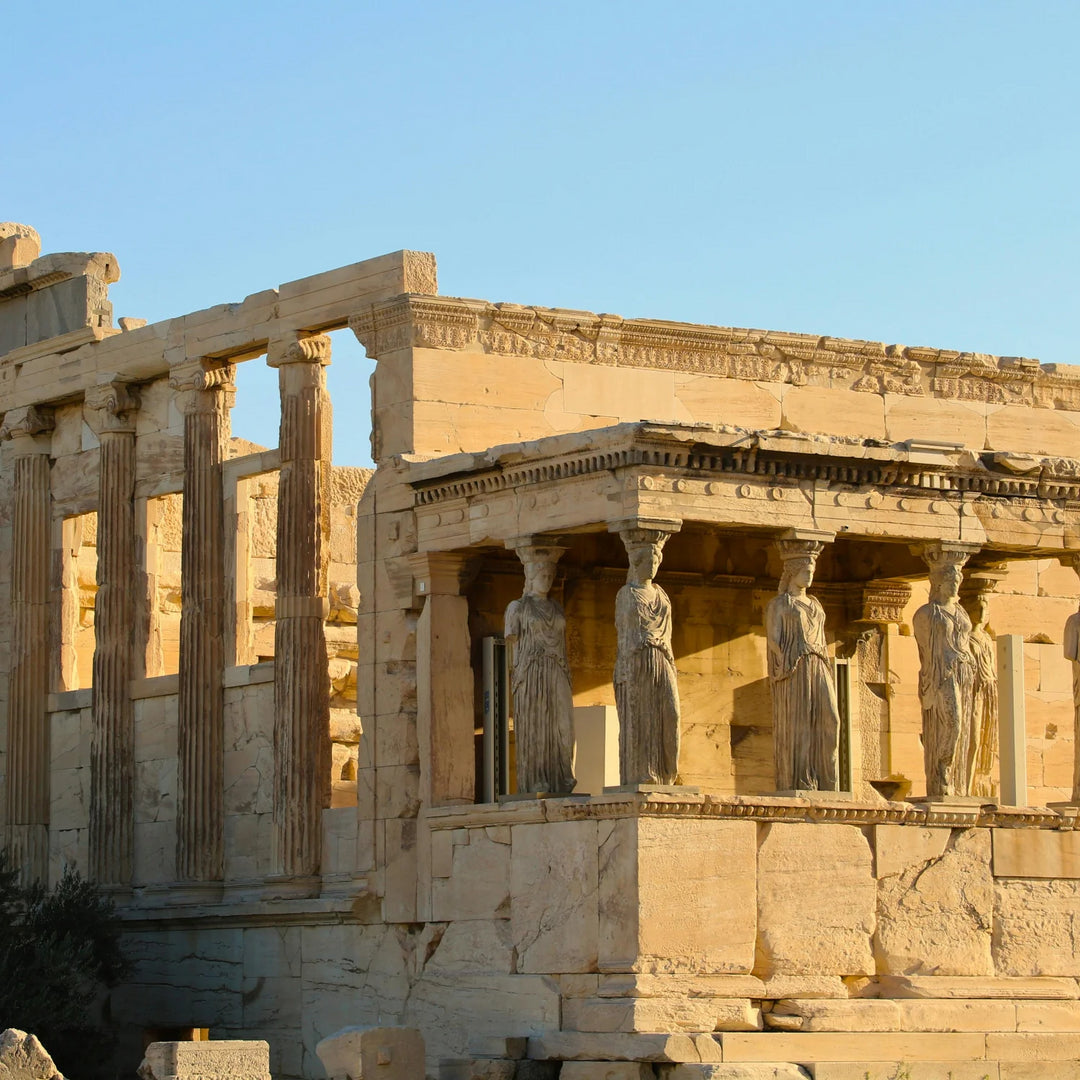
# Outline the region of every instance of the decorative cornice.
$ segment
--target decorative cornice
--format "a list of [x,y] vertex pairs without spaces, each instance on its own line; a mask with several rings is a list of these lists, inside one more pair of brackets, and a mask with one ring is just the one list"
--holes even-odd
[[[765,433],[747,432],[739,445],[708,447],[701,442],[691,445],[643,429],[639,439],[613,447],[545,455],[542,441],[536,445],[534,459],[509,465],[477,459],[475,471],[446,478],[419,479],[411,482],[419,506],[634,467],[663,470],[668,476],[690,473],[704,483],[703,494],[710,494],[710,480],[738,476],[754,477],[771,484],[811,481],[872,488],[935,492],[937,498],[995,496],[1001,504],[1013,502],[1031,508],[1031,499],[1080,501],[1080,461],[1071,458],[1037,459],[1036,470],[1022,477],[991,461],[972,458],[961,466],[945,459],[931,464],[900,460],[879,460],[845,455],[843,440],[829,440],[830,454],[816,455],[794,445],[791,452],[759,449],[751,443]],[[655,487],[653,478],[644,477],[643,486]],[[897,455],[905,452],[901,446],[894,448]]]
[[318,334],[293,340],[272,343],[267,355],[267,364],[273,368],[294,363],[319,364],[326,367],[331,361],[331,339],[328,335]]
[[406,347],[460,350],[625,367],[649,367],[753,381],[827,385],[860,392],[898,394],[1057,409],[1080,409],[1080,368],[1039,364],[1037,360],[770,331],[624,319],[618,316],[429,296],[405,295],[376,305],[349,322],[371,357]]
[[1049,807],[1021,807],[926,804],[899,802],[863,802],[840,798],[824,802],[777,796],[744,796],[709,794],[639,794],[580,796],[513,803],[441,808],[424,812],[430,828],[438,830],[521,823],[525,820],[554,821],[662,816],[666,817],[736,819],[766,822],[835,823],[862,825],[888,824],[964,828],[1020,827],[1066,831],[1076,828],[1077,818],[1074,811],[1059,812]]

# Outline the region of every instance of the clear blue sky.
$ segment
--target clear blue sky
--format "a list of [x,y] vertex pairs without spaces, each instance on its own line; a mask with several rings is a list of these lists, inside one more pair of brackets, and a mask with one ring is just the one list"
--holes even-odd
[[[1077,362],[1078,140],[1080,4],[871,0],[714,2],[377,2],[194,0],[170,3],[7,2],[0,5],[4,63],[0,217],[37,226],[47,250],[112,250],[124,275],[112,291],[116,313],[158,320],[401,247],[435,251],[442,293],[727,325],[767,327]],[[337,461],[365,461],[368,361],[338,333],[334,367]],[[234,431],[274,445],[273,382],[253,373],[242,383]]]

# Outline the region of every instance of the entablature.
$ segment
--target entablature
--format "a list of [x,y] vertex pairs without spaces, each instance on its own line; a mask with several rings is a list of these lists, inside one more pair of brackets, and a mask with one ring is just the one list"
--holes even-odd
[[1080,546],[1080,460],[973,452],[952,444],[917,441],[889,445],[869,440],[741,429],[730,426],[627,424],[409,464],[405,475],[414,492],[420,551],[494,545],[527,533],[600,531],[623,519],[662,518],[768,532],[798,528],[911,543],[948,539],[1021,555],[1058,555]]

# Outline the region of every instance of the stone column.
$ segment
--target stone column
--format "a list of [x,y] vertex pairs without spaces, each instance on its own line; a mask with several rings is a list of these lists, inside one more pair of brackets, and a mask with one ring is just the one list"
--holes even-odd
[[12,649],[9,681],[6,780],[6,815],[9,848],[15,867],[20,868],[23,882],[48,881],[48,831],[50,792],[50,736],[47,703],[50,664],[48,635],[51,551],[50,433],[53,423],[50,415],[32,406],[8,411],[0,428],[0,439],[8,440],[14,463],[14,500],[11,572]]
[[134,711],[128,687],[133,676],[134,634],[138,616],[138,592],[134,506],[135,472],[135,413],[139,403],[133,391],[118,382],[87,390],[83,415],[98,437],[100,445],[99,470],[97,593],[95,609],[95,651],[93,661],[93,721],[89,831],[89,877],[104,885],[128,885],[132,879],[133,851]]
[[420,801],[428,806],[467,804],[476,801],[474,734],[476,723],[467,598],[463,594],[470,566],[465,555],[457,553],[427,553],[411,557],[418,596],[426,597],[417,626],[417,728],[420,765]]
[[274,874],[290,878],[313,878],[321,871],[322,810],[329,805],[330,764],[328,664],[324,626],[328,610],[327,587],[329,518],[328,491],[331,456],[331,412],[325,385],[325,367],[330,363],[331,341],[326,335],[273,344],[268,355],[269,365],[278,369],[281,410],[279,446],[281,466],[278,497],[276,566],[277,570],[274,706]]
[[178,725],[177,879],[194,883],[219,881],[223,875],[223,752],[224,704],[223,685],[225,614],[224,566],[225,548],[222,473],[229,436],[229,412],[234,396],[234,365],[213,366],[199,361],[174,369],[169,382],[174,390],[186,392],[180,404],[184,414],[184,476],[181,565],[182,569]]

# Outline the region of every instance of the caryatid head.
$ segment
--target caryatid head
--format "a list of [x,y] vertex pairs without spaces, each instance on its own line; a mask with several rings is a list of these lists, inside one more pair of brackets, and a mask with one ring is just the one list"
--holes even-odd
[[963,567],[969,557],[966,552],[935,547],[925,549],[924,557],[929,567],[930,593],[930,601],[942,604],[952,603],[958,599],[963,575]]
[[633,528],[620,531],[628,557],[629,565],[627,579],[628,583],[640,587],[648,584],[654,579],[662,560],[662,550],[670,534],[662,530]]
[[817,559],[824,546],[822,542],[810,540],[790,539],[777,540],[777,545],[783,564],[779,586],[779,592],[785,593],[803,594],[813,582]]
[[523,566],[525,575],[525,583],[523,594],[546,598],[552,587],[555,579],[558,560],[566,549],[560,546],[547,544],[517,546],[516,551]]

